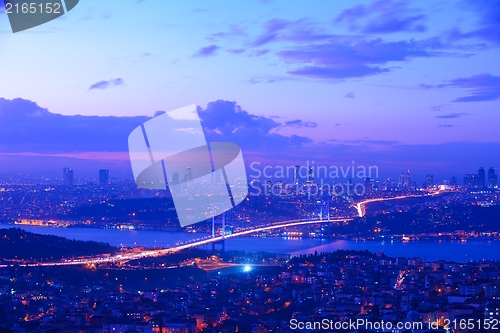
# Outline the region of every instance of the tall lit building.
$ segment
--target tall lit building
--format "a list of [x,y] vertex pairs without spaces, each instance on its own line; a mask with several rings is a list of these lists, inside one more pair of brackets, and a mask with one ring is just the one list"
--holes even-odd
[[312,183],[314,183],[314,172],[313,167],[310,167],[308,173],[308,181]]
[[107,169],[102,169],[100,170],[99,171],[99,185],[107,185],[109,182],[109,170]]
[[69,168],[64,168],[63,171],[63,184],[66,186],[73,186],[73,170]]
[[408,170],[405,178],[405,186],[403,187],[408,187],[409,189],[411,180],[410,177],[410,170]]
[[480,167],[478,171],[478,172],[476,180],[476,184],[478,188],[484,188],[485,186],[485,169],[482,167]]
[[193,168],[189,167],[187,169],[186,180],[189,181],[193,180],[192,169]]
[[488,171],[488,187],[493,188],[497,186],[498,184],[498,176],[497,176],[494,168],[492,167],[490,167]]
[[300,168],[299,166],[295,166],[294,170],[293,181],[295,185],[298,185],[299,183],[299,172]]
[[434,186],[433,179],[433,175],[431,174],[429,174],[426,176],[425,187],[428,189],[433,187]]
[[386,177],[385,186],[385,190],[390,191],[391,189],[391,180],[389,176],[387,179]]
[[404,187],[405,183],[405,175],[403,171],[402,171],[399,177],[398,184],[398,188],[400,188]]
[[469,174],[465,174],[464,177],[464,187],[470,188],[475,186],[474,182],[474,178],[473,175]]

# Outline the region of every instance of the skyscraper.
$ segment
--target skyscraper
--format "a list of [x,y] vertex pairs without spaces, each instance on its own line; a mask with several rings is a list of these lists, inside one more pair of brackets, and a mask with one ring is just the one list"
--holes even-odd
[[293,181],[295,185],[298,185],[299,183],[299,172],[300,168],[299,166],[295,166],[294,170]]
[[465,174],[464,177],[464,187],[465,187],[469,188],[474,187],[473,175],[469,174]]
[[493,188],[497,186],[498,182],[498,176],[497,176],[494,168],[492,167],[490,167],[488,171],[488,187]]
[[73,186],[73,170],[69,168],[64,168],[63,171],[63,184],[66,186]]
[[385,190],[389,191],[390,189],[391,191],[391,180],[389,176],[387,179],[386,177],[385,186]]
[[365,178],[364,183],[365,194],[371,194],[372,192],[372,183],[370,178]]
[[427,189],[432,188],[434,184],[433,181],[433,176],[432,174],[428,174],[426,177],[425,186]]
[[107,185],[109,182],[109,170],[105,169],[101,169],[100,171],[99,169],[99,185]]
[[410,170],[408,170],[405,178],[405,187],[408,187],[409,189],[411,180],[410,177]]
[[176,172],[175,171],[172,175],[172,184],[175,185],[180,183],[180,177],[178,173]]
[[476,184],[478,188],[484,188],[485,186],[485,169],[482,167],[480,167],[478,171],[477,177],[476,180]]
[[314,172],[313,167],[310,167],[308,173],[308,181],[312,183],[314,183]]
[[449,183],[449,185],[453,187],[457,187],[458,184],[457,179],[454,175],[450,178]]
[[192,169],[193,168],[189,167],[187,169],[186,180],[189,181],[193,180]]
[[403,171],[402,170],[400,176],[399,174],[398,184],[398,188],[402,188],[404,186],[405,180],[405,176]]

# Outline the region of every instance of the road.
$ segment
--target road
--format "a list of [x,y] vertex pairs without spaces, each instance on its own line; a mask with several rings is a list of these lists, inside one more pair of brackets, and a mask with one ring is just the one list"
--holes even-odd
[[439,195],[440,194],[444,192],[442,191],[435,191],[433,192],[420,195],[403,195],[395,197],[385,198],[379,198],[367,199],[360,202],[355,205],[359,217],[364,217],[366,214],[366,207],[365,209],[366,204],[376,202],[395,200],[401,199],[412,198],[417,198],[422,197]]
[[[22,266],[35,267],[77,265],[87,265],[108,263],[125,262],[145,258],[158,257],[177,252],[183,250],[222,241],[223,239],[227,239],[244,236],[255,233],[281,228],[312,224],[324,223],[328,223],[328,220],[321,220],[298,220],[279,222],[258,227],[239,230],[230,235],[212,237],[208,236],[190,241],[165,249],[146,250],[135,252],[130,252],[126,254],[122,254],[106,257],[96,257],[80,259],[64,259],[59,261],[21,264]],[[368,203],[417,197],[436,195],[441,193],[440,190],[429,194],[414,196],[416,195],[405,195],[396,197],[368,199],[355,204],[359,217],[363,217],[366,213],[365,206]],[[330,219],[331,223],[352,221],[352,217]],[[8,265],[0,265],[0,268],[8,267]]]
[[[280,222],[255,228],[246,229],[224,236],[208,237],[201,239],[197,239],[193,241],[165,249],[145,250],[138,252],[134,252],[106,257],[98,257],[79,259],[72,259],[70,260],[64,259],[60,261],[20,264],[21,266],[36,267],[58,266],[77,265],[87,265],[108,263],[125,262],[145,258],[158,257],[177,252],[183,250],[222,241],[224,238],[228,239],[280,228],[297,226],[310,224],[327,223],[330,221],[326,220],[296,220],[292,221]],[[351,218],[339,218],[330,220],[331,223],[340,222],[346,222],[353,219]],[[8,265],[0,265],[0,268],[8,267]]]

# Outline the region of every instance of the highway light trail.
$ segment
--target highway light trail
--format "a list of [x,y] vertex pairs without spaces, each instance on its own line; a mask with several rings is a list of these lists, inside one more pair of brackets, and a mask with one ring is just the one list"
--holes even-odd
[[[352,220],[352,217],[337,217],[330,220],[300,220],[284,221],[253,228],[244,229],[224,236],[220,236],[212,237],[208,236],[203,239],[199,239],[165,249],[143,250],[145,251],[122,254],[106,257],[101,256],[97,257],[82,259],[64,259],[55,262],[23,263],[18,265],[30,267],[56,266],[77,265],[86,265],[121,262],[126,262],[151,257],[158,257],[174,253],[179,251],[222,241],[228,239],[281,228],[292,227],[311,224],[325,223],[346,222]],[[363,218],[366,213],[365,205],[369,203],[384,201],[437,195],[442,193],[442,191],[436,191],[431,193],[427,193],[423,195],[405,195],[388,198],[379,198],[369,199],[359,202],[354,206],[357,210],[358,216]],[[5,268],[10,266],[3,264],[0,268]]]
[[[280,222],[270,225],[239,231],[229,235],[212,237],[164,249],[152,250],[145,250],[137,253],[121,254],[108,257],[97,257],[84,259],[64,260],[53,262],[33,263],[19,264],[20,266],[35,267],[55,266],[78,265],[87,265],[130,261],[150,257],[157,257],[177,252],[183,250],[222,241],[223,240],[248,235],[254,233],[266,231],[281,228],[320,223],[328,223],[328,220],[297,220],[293,221]],[[336,219],[331,219],[329,223],[338,222],[343,222],[351,220],[353,218],[338,218]],[[8,267],[10,265],[0,265],[0,268]]]
[[403,195],[395,197],[385,198],[379,198],[367,199],[360,202],[355,205],[358,215],[358,217],[364,217],[366,213],[366,207],[365,209],[366,204],[376,202],[404,199],[409,198],[416,198],[428,196],[432,196],[437,195],[442,193],[442,191],[435,191],[435,192],[423,194],[424,195]]

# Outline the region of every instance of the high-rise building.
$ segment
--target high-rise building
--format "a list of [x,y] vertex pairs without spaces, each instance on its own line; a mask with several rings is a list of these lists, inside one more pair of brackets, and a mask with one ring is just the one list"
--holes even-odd
[[407,188],[411,187],[410,185],[411,181],[410,176],[410,170],[408,170],[405,178],[405,186],[403,187],[409,187]]
[[426,176],[425,187],[428,189],[432,188],[434,186],[433,179],[433,175],[431,174],[429,174]]
[[449,183],[449,185],[452,187],[456,187],[458,186],[458,182],[456,177],[454,175],[450,178]]
[[299,172],[300,168],[299,166],[295,166],[294,170],[293,181],[295,185],[298,185],[299,183]]
[[270,195],[273,187],[273,185],[272,181],[268,180],[266,186],[266,194],[269,195]]
[[404,187],[405,183],[405,175],[403,171],[401,171],[401,173],[399,177],[398,184],[398,188],[400,188]]
[[193,180],[192,169],[193,168],[189,167],[187,169],[186,180],[189,181]]
[[498,176],[497,176],[494,168],[492,167],[490,167],[488,171],[488,187],[493,188],[497,186],[498,184]]
[[63,171],[63,184],[66,186],[73,186],[73,170],[69,168],[64,168]]
[[485,186],[485,169],[482,167],[480,167],[478,171],[477,177],[476,180],[476,186],[479,188],[484,188]]
[[100,170],[99,171],[99,185],[107,185],[109,182],[109,170],[107,169],[102,169]]
[[172,184],[175,185],[180,183],[180,177],[178,173],[176,172],[175,171],[172,175]]
[[477,187],[477,178],[478,178],[476,174],[471,174],[471,187]]
[[470,188],[475,186],[474,179],[473,175],[469,174],[465,174],[464,177],[464,187]]
[[310,167],[308,173],[308,181],[312,183],[314,183],[314,171],[313,167]]
[[372,183],[370,178],[365,178],[364,183],[365,194],[371,194],[372,192]]

